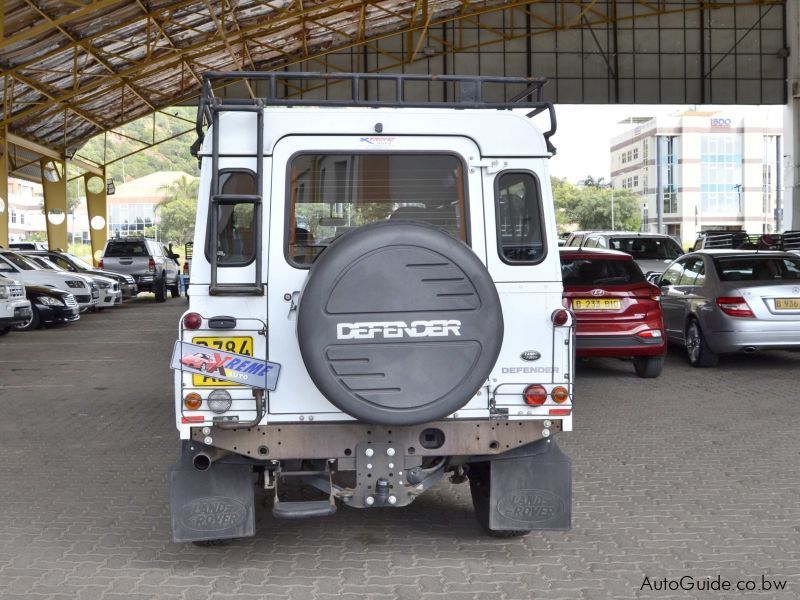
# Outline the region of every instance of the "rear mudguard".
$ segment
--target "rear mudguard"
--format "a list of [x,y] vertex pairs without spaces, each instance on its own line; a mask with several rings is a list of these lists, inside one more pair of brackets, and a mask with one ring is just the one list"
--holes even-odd
[[245,464],[232,464],[224,462],[214,462],[204,471],[197,470],[192,464],[193,452],[186,442],[181,460],[169,468],[169,482],[172,534],[173,542],[191,542],[249,537],[255,535],[254,500],[254,475],[252,466]]
[[491,458],[490,516],[489,527],[493,530],[568,530],[571,526],[571,459],[559,449],[554,439],[546,438]]

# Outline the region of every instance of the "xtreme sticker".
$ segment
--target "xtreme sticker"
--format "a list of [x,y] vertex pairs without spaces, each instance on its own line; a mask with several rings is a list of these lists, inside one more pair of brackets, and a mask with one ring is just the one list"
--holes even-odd
[[280,365],[245,355],[229,352],[219,349],[212,349],[207,346],[185,342],[177,341],[174,348],[171,364],[172,369],[195,374],[211,375],[215,378],[233,382],[251,387],[266,389],[271,391],[276,388]]

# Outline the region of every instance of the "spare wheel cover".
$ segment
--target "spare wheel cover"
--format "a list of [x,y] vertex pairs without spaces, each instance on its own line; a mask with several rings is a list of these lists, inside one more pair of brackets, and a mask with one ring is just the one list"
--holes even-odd
[[408,425],[438,420],[462,408],[486,381],[498,357],[503,337],[503,318],[498,294],[487,269],[467,245],[432,226],[416,223],[381,222],[356,229],[335,241],[312,266],[299,303],[297,332],[301,354],[309,374],[321,393],[340,410],[362,421],[382,425]]

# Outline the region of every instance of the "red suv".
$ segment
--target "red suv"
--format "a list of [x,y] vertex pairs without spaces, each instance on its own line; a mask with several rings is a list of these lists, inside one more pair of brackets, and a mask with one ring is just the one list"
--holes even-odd
[[564,291],[564,305],[574,312],[576,320],[577,357],[632,357],[637,376],[645,378],[659,377],[663,367],[666,348],[659,287],[647,282],[640,268],[629,254],[617,251],[564,248],[560,250]]

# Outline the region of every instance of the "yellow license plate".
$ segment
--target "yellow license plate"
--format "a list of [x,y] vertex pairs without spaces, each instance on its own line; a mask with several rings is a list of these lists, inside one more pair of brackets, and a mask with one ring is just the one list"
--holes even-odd
[[[249,356],[253,355],[253,337],[196,337],[192,339],[192,343],[210,347],[208,348],[217,349]],[[192,376],[192,385],[196,387],[228,387],[239,386],[239,384],[214,378],[209,376],[194,374]]]
[[577,298],[572,300],[572,308],[575,310],[617,310],[621,308],[621,301],[617,298]]
[[800,298],[785,298],[781,299],[775,299],[775,306],[776,310],[800,310]]

